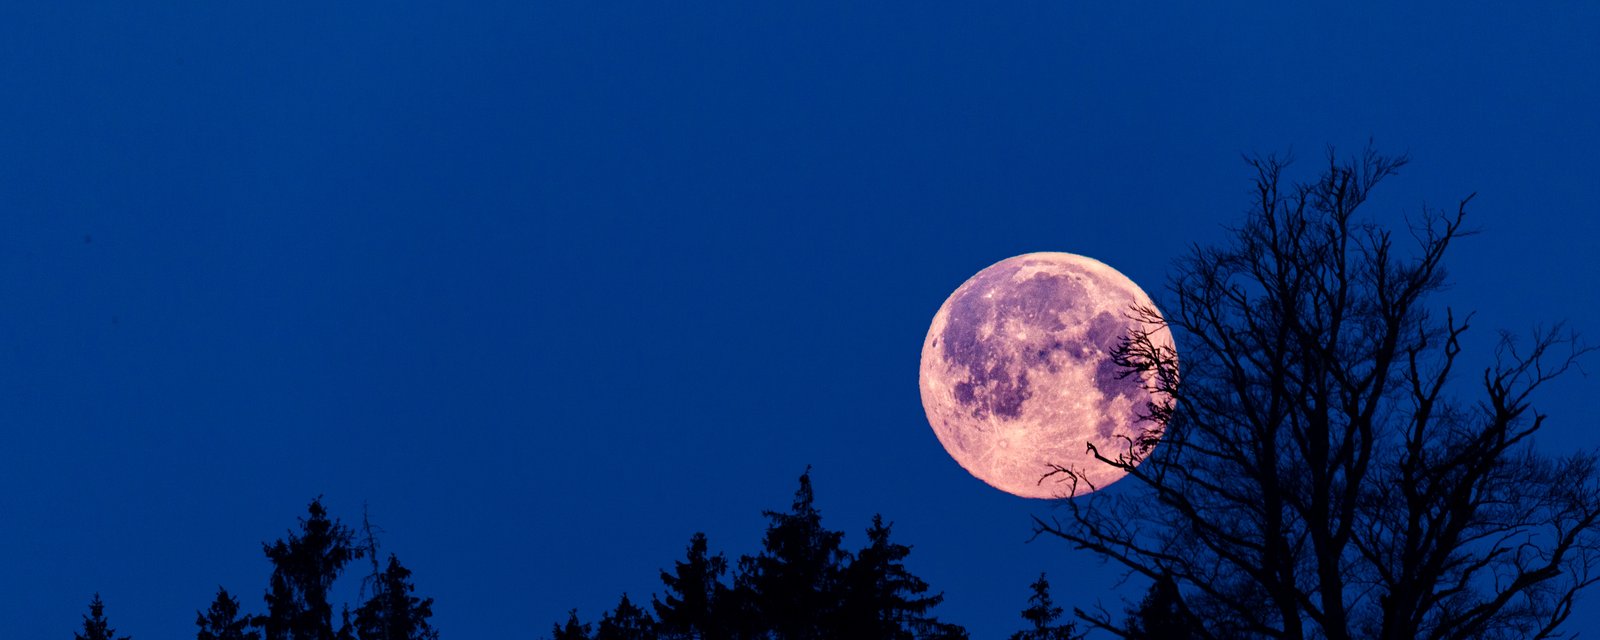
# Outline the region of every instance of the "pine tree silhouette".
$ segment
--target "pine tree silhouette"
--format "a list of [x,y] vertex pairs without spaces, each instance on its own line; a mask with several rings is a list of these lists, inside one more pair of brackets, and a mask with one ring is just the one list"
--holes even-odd
[[356,634],[351,612],[348,604],[344,604],[341,609],[341,622],[339,627],[335,634],[335,640],[356,640]]
[[197,612],[196,624],[198,628],[197,640],[260,640],[260,632],[250,628],[250,616],[240,614],[240,602],[220,586],[216,598],[207,612]]
[[786,513],[764,511],[770,523],[763,540],[763,551],[755,557],[742,557],[739,563],[741,571],[736,580],[737,591],[743,604],[743,626],[768,629],[775,640],[810,640],[840,636],[837,628],[843,563],[848,555],[840,548],[843,534],[822,527],[820,512],[815,507],[809,467],[800,477],[791,510]]
[[[667,589],[664,597],[652,598],[657,621],[624,595],[616,610],[602,616],[592,640],[629,640],[653,638],[680,640],[828,640],[843,638],[869,640],[966,640],[969,636],[962,626],[941,622],[929,612],[944,599],[904,566],[911,547],[891,541],[891,525],[876,515],[867,531],[867,545],[854,556],[842,548],[843,534],[823,527],[808,469],[801,476],[789,512],[763,511],[769,522],[759,555],[740,557],[731,589],[720,580],[729,568],[722,554],[711,555],[704,533],[692,535],[685,559],[659,575]],[[590,626],[580,622],[574,609],[565,624],[554,624],[551,633],[556,640],[590,640]],[[1075,639],[1069,624],[1059,627],[1064,634],[1039,636],[1040,640]]]
[[875,515],[867,532],[868,545],[857,553],[844,572],[843,597],[840,619],[841,628],[849,630],[851,637],[864,639],[907,640],[965,636],[964,629],[939,622],[927,612],[943,600],[942,594],[925,595],[930,588],[925,581],[909,572],[903,563],[911,547],[890,541],[891,524],[885,524],[881,515]]
[[1074,623],[1054,624],[1063,614],[1063,608],[1054,605],[1049,592],[1049,584],[1045,574],[1041,573],[1039,579],[1030,585],[1034,593],[1029,599],[1030,606],[1022,611],[1022,617],[1033,625],[1032,628],[1017,632],[1010,636],[1010,640],[1078,640],[1083,636],[1076,634]]
[[615,610],[603,616],[595,635],[595,640],[652,640],[656,638],[654,620],[642,609],[632,603],[627,595],[623,594]]
[[1130,640],[1184,640],[1199,639],[1199,635],[1194,633],[1178,608],[1180,602],[1177,587],[1172,581],[1163,579],[1153,583],[1137,609],[1130,610],[1124,637]]
[[115,629],[110,627],[104,615],[104,605],[99,594],[95,593],[89,606],[90,614],[83,616],[83,631],[75,634],[75,640],[131,640],[128,636],[116,637]]
[[362,556],[360,550],[354,547],[352,531],[338,521],[329,519],[319,497],[308,505],[309,517],[300,519],[301,530],[298,534],[291,532],[286,539],[263,545],[264,552],[274,566],[266,596],[267,612],[259,621],[265,632],[265,640],[337,640],[332,623],[332,607],[328,600],[328,593],[334,581],[349,562]]
[[653,607],[658,621],[657,628],[662,637],[677,640],[721,640],[730,636],[726,626],[718,617],[727,606],[728,589],[720,580],[728,567],[726,559],[720,554],[709,556],[706,535],[697,532],[692,536],[685,561],[676,563],[673,573],[660,572],[660,577],[667,589],[665,600],[653,599]]
[[414,587],[410,581],[411,571],[403,567],[395,556],[391,553],[386,568],[372,587],[373,595],[355,611],[354,634],[358,640],[437,640],[439,634],[430,624],[432,598],[419,598],[413,595]]
[[569,618],[565,625],[558,624],[553,626],[552,635],[553,640],[591,640],[589,624],[580,622],[574,610],[569,611]]

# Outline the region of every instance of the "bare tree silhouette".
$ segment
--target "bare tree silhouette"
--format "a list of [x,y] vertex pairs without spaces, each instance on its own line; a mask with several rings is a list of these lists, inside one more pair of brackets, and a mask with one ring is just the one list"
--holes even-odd
[[[1159,402],[1149,407],[1146,433],[1094,457],[1129,473],[1123,487],[1063,502],[1063,515],[1035,519],[1038,535],[1058,537],[1165,586],[1162,605],[1198,638],[1557,638],[1579,591],[1596,581],[1600,479],[1592,451],[1555,457],[1533,450],[1531,437],[1546,420],[1529,402],[1536,388],[1568,371],[1589,348],[1559,327],[1537,333],[1523,345],[1503,333],[1495,363],[1482,373],[1480,390],[1452,383],[1470,319],[1429,308],[1428,297],[1446,284],[1442,260],[1452,242],[1463,235],[1467,198],[1453,211],[1427,211],[1407,229],[1414,243],[1397,243],[1394,231],[1355,218],[1373,188],[1408,162],[1369,150],[1349,161],[1333,155],[1315,182],[1290,185],[1283,176],[1288,159],[1253,157],[1254,200],[1246,220],[1223,246],[1197,247],[1177,265],[1164,320],[1151,308],[1132,312],[1148,322],[1166,322],[1184,351],[1180,379],[1176,354],[1142,335],[1131,335],[1115,355],[1128,371],[1154,371]],[[1137,632],[1099,608],[1075,613],[1090,625],[1125,638]],[[1052,480],[1082,481],[1074,469],[1056,468]]]

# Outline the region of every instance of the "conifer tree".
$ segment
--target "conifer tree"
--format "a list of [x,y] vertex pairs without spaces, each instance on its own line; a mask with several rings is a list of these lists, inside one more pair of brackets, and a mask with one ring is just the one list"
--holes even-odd
[[789,513],[764,512],[770,523],[763,540],[763,551],[755,557],[742,557],[736,582],[746,630],[764,630],[777,640],[810,640],[842,636],[841,631],[832,628],[838,621],[842,567],[848,554],[840,548],[843,534],[823,528],[820,514],[816,507],[808,469],[799,477],[799,484]]
[[594,640],[652,640],[656,638],[654,621],[647,612],[632,603],[627,595],[623,594],[615,610],[602,616]]
[[240,602],[220,586],[216,598],[207,612],[197,612],[196,624],[198,628],[197,640],[260,640],[260,632],[250,628],[251,621],[249,616],[240,614]]
[[[968,634],[961,626],[940,621],[929,612],[942,601],[942,594],[929,594],[929,585],[904,566],[911,547],[891,541],[891,525],[876,515],[867,532],[867,544],[855,557],[842,548],[843,534],[824,528],[817,508],[808,468],[801,476],[789,512],[763,511],[769,522],[759,555],[740,557],[732,589],[720,580],[730,567],[721,554],[711,555],[704,533],[692,535],[685,559],[658,573],[667,589],[664,597],[652,598],[656,619],[624,595],[615,610],[604,614],[593,634],[572,610],[566,623],[552,626],[554,640],[817,640],[843,638],[869,640],[967,640]],[[1071,624],[1061,627],[1066,634],[1039,636],[1043,640],[1071,639]]]
[[569,618],[565,625],[558,624],[553,626],[552,635],[553,640],[591,640],[589,624],[580,622],[574,610],[569,611]]
[[335,519],[329,519],[319,497],[308,506],[309,518],[300,518],[301,530],[262,548],[274,567],[266,596],[267,612],[259,621],[265,632],[265,640],[336,640],[328,594],[335,579],[349,562],[362,556],[360,550],[353,546],[353,531]]
[[1054,605],[1049,592],[1049,584],[1043,572],[1039,579],[1030,585],[1034,593],[1029,599],[1030,606],[1022,611],[1022,617],[1032,624],[1032,628],[1017,632],[1010,636],[1010,640],[1078,640],[1083,636],[1076,634],[1074,623],[1054,624],[1063,614],[1063,608]]
[[941,622],[936,620],[929,620],[918,633],[918,638],[925,640],[969,640],[970,636],[965,628],[957,624]]
[[83,629],[81,633],[75,633],[75,640],[131,640],[128,636],[117,637],[114,628],[110,627],[104,615],[104,605],[99,594],[95,593],[89,607],[89,614],[83,616]]
[[391,554],[386,568],[372,587],[373,595],[355,611],[354,627],[355,637],[359,640],[436,640],[439,634],[430,624],[432,598],[419,598],[413,595],[414,587],[410,580],[412,572],[401,565],[395,555]]
[[1137,609],[1129,611],[1124,637],[1130,640],[1188,640],[1201,638],[1191,628],[1178,608],[1180,602],[1176,584],[1169,580],[1163,579],[1153,583]]
[[903,562],[910,552],[910,547],[890,541],[891,524],[885,524],[881,515],[875,515],[867,532],[868,544],[856,554],[854,559],[844,571],[843,600],[839,623],[856,638],[869,639],[902,640],[935,637],[949,637],[957,628],[938,621],[927,613],[944,599],[942,594],[925,595],[930,588],[925,581],[909,572]]
[[673,573],[660,572],[660,577],[667,589],[666,598],[653,600],[660,636],[676,640],[718,640],[728,637],[727,625],[723,624],[719,615],[726,607],[727,589],[719,579],[727,571],[727,560],[720,554],[709,556],[706,534],[697,532],[692,536],[685,561],[676,563]]
[[341,623],[335,635],[335,640],[357,640],[355,629],[349,605],[347,603],[342,606],[341,613]]

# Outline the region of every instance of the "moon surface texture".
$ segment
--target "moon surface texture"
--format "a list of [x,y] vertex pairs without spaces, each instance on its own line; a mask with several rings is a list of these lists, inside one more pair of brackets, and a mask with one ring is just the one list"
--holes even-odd
[[1130,313],[1135,306],[1155,308],[1148,296],[1122,273],[1094,259],[1068,253],[1042,252],[1008,258],[979,272],[951,294],[935,315],[923,345],[920,372],[921,397],[929,422],[946,450],[966,470],[995,488],[1023,497],[1050,498],[1089,493],[1089,485],[1040,481],[1056,465],[1072,469],[1097,490],[1123,477],[1123,471],[1095,459],[1086,449],[1092,442],[1105,457],[1114,459],[1128,451],[1128,438],[1136,438],[1148,425],[1141,424],[1154,388],[1154,373],[1119,376],[1125,370],[1112,360],[1111,351],[1134,330],[1152,331],[1157,345],[1172,347],[1171,333],[1163,326],[1142,326]]

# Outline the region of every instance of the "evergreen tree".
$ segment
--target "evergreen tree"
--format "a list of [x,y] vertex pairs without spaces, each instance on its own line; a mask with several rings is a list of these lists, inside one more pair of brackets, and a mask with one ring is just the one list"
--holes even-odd
[[603,616],[595,636],[595,640],[653,640],[657,637],[654,630],[655,622],[644,610],[632,603],[627,595],[623,594],[619,603],[614,611]]
[[[692,535],[685,559],[658,573],[667,590],[664,597],[652,598],[656,619],[624,595],[614,611],[605,613],[593,631],[572,610],[566,623],[552,626],[554,640],[817,640],[843,638],[870,640],[968,640],[966,629],[928,615],[943,600],[942,594],[931,593],[927,582],[909,572],[904,563],[912,548],[891,540],[891,525],[876,515],[867,532],[867,543],[856,557],[842,549],[842,533],[825,529],[816,506],[808,469],[803,473],[788,512],[763,511],[769,522],[759,555],[741,557],[731,590],[720,579],[730,568],[721,554],[711,555],[704,533]],[[1071,639],[1072,624],[1060,626],[1065,634],[1038,636],[1045,640]]]
[[90,614],[83,616],[83,631],[75,634],[75,640],[130,640],[128,636],[117,637],[115,629],[110,627],[104,615],[104,605],[99,594],[95,593],[89,606]]
[[260,640],[259,632],[250,628],[250,616],[240,614],[240,602],[220,586],[216,598],[207,612],[197,612],[196,624],[198,628],[197,640]]
[[569,618],[564,626],[559,624],[553,626],[552,636],[553,640],[591,640],[589,624],[580,622],[574,610],[569,611]]
[[1054,624],[1064,612],[1062,608],[1053,604],[1049,591],[1049,583],[1042,572],[1039,579],[1030,585],[1034,593],[1029,599],[1030,606],[1022,611],[1022,617],[1034,626],[1030,629],[1020,631],[1010,636],[1010,640],[1079,640],[1083,636],[1076,634],[1074,623]]
[[341,611],[341,623],[335,635],[335,640],[357,640],[355,629],[352,619],[351,612],[348,604],[343,604]]
[[1131,610],[1125,626],[1125,638],[1132,640],[1192,640],[1200,637],[1191,630],[1178,608],[1180,601],[1176,584],[1166,578],[1153,583],[1137,609]]
[[264,552],[274,566],[266,596],[267,612],[259,621],[265,632],[265,640],[336,640],[328,594],[333,582],[349,562],[362,556],[360,550],[353,546],[353,532],[335,519],[329,519],[318,497],[308,507],[309,517],[300,519],[301,530],[298,534],[291,532],[286,539],[263,545]]
[[386,568],[372,587],[373,595],[355,612],[354,635],[359,640],[437,640],[439,634],[430,624],[432,598],[419,598],[413,595],[414,587],[410,581],[411,571],[403,567],[395,556],[391,554]]
[[840,615],[841,627],[849,631],[852,637],[866,639],[903,640],[949,636],[960,627],[940,623],[926,613],[943,600],[942,594],[923,595],[930,589],[927,583],[907,570],[902,561],[910,554],[910,547],[890,541],[890,525],[884,523],[881,515],[875,515],[867,532],[868,544],[856,554],[855,558],[844,571],[843,600]]
[[658,623],[658,630],[664,638],[688,640],[717,640],[728,637],[729,633],[719,616],[720,610],[726,608],[727,589],[719,580],[727,569],[727,560],[720,554],[713,556],[708,555],[706,535],[697,532],[691,538],[686,561],[676,563],[673,573],[660,572],[660,577],[667,589],[665,600],[655,599],[653,605]]
[[969,640],[969,635],[966,629],[958,624],[941,622],[934,620],[927,623],[922,630],[918,632],[918,637],[924,640]]
[[791,510],[787,513],[764,511],[770,523],[763,540],[763,550],[758,556],[740,558],[740,574],[736,580],[744,631],[765,632],[777,640],[811,640],[844,636],[831,626],[838,621],[842,567],[848,555],[841,549],[842,533],[828,530],[822,526],[820,512],[815,508],[809,468],[800,477]]

